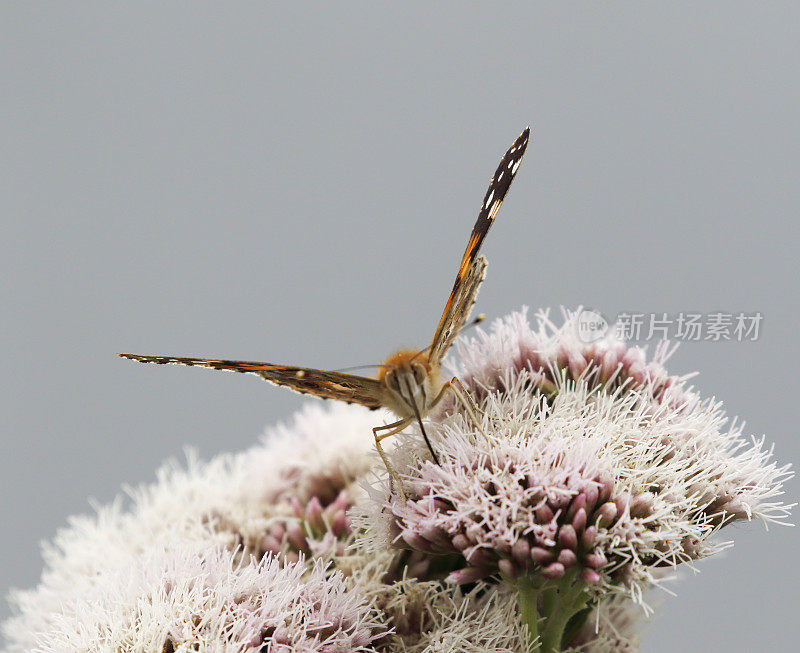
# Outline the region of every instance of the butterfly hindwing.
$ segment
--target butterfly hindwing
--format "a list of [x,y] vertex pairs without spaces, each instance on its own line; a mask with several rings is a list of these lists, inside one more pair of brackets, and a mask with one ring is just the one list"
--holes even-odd
[[[491,180],[458,270],[452,291],[447,301],[432,341],[431,350],[441,352],[442,357],[449,346],[443,347],[443,342],[449,338],[451,345],[454,322],[458,320],[456,315],[458,300],[461,295],[463,287],[473,273],[473,265],[476,261],[480,247],[499,210],[517,172],[529,141],[530,129],[526,128],[502,158],[498,167]],[[477,293],[478,282],[472,300]],[[444,333],[449,329],[449,337]],[[467,320],[464,316],[462,323]]]
[[268,363],[211,359],[137,355],[133,354],[119,354],[125,358],[145,363],[166,364],[177,364],[254,374],[274,384],[288,388],[303,394],[309,394],[326,399],[333,399],[362,405],[372,409],[382,406],[382,386],[378,380],[350,374],[293,366]]

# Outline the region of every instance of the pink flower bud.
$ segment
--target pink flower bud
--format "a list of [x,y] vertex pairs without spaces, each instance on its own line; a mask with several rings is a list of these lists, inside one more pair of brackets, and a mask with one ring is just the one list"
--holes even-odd
[[402,539],[413,549],[425,551],[432,551],[432,547],[428,541],[415,531],[408,529],[401,532]]
[[507,577],[512,578],[516,578],[519,574],[519,568],[515,565],[513,561],[507,558],[501,558],[498,562],[498,568],[501,574]]
[[554,519],[555,515],[554,511],[546,504],[542,504],[534,510],[534,514],[538,523],[543,524],[550,523]]
[[596,571],[592,569],[584,568],[581,572],[581,577],[583,581],[589,584],[598,582],[601,578],[600,574]]
[[529,558],[531,549],[529,542],[525,539],[519,539],[512,547],[512,555],[515,561],[524,566],[527,562]]
[[591,548],[594,544],[597,532],[597,528],[594,526],[588,526],[584,531],[581,536],[581,545],[587,549]]
[[594,569],[599,569],[607,564],[607,560],[603,552],[598,550],[594,553],[584,556],[584,561],[586,565]]
[[637,494],[633,499],[630,505],[630,512],[631,516],[640,518],[647,517],[650,513],[652,509],[652,502],[654,497],[652,493],[645,491]]
[[565,516],[566,521],[571,521],[574,517],[577,511],[585,507],[586,503],[586,495],[582,492],[574,497]]
[[577,535],[575,530],[571,523],[560,527],[557,540],[559,545],[563,548],[568,549],[573,549],[577,548]]
[[469,566],[452,572],[446,577],[445,581],[448,583],[458,585],[475,582],[491,574],[491,572],[485,568],[473,567]]
[[582,532],[586,526],[587,520],[587,516],[586,512],[584,508],[580,508],[576,514],[572,521],[572,525],[576,532]]
[[544,578],[554,579],[561,578],[565,572],[565,568],[563,564],[559,562],[553,562],[542,569],[541,573]]
[[540,565],[544,565],[550,563],[554,559],[554,555],[551,550],[540,547],[532,547],[530,550],[530,557],[533,562]]
[[288,524],[287,533],[288,540],[297,551],[308,552],[308,543],[301,527],[296,523]]
[[614,521],[618,513],[617,505],[613,502],[609,501],[602,505],[597,512],[600,519],[599,522],[601,527],[609,525]]
[[334,516],[330,527],[331,531],[336,537],[340,537],[346,533],[349,530],[348,525],[348,520],[345,511],[339,511]]
[[465,535],[461,534],[457,534],[452,540],[453,545],[458,551],[463,551],[469,547],[471,543]]
[[322,518],[323,512],[323,508],[318,498],[315,495],[306,505],[304,515],[305,520],[314,528],[320,530],[324,528],[324,523]]

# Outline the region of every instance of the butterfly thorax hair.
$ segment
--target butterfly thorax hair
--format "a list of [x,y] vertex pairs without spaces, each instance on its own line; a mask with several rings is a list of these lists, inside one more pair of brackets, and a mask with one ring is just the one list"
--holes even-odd
[[379,369],[378,378],[384,389],[384,404],[400,417],[415,417],[424,415],[435,400],[444,385],[441,379],[438,365],[431,364],[426,350],[402,349],[390,356]]

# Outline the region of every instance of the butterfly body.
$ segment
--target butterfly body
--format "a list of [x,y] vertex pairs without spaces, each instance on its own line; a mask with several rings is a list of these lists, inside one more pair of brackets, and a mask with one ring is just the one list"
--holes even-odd
[[119,354],[123,357],[145,363],[189,365],[254,374],[270,382],[304,394],[311,394],[321,398],[360,404],[370,409],[387,408],[400,418],[397,422],[373,428],[378,451],[390,472],[394,476],[380,445],[381,440],[402,430],[413,421],[417,421],[434,460],[438,461],[424,428],[422,418],[440,401],[447,391],[454,392],[477,424],[473,403],[456,378],[446,381],[441,377],[440,364],[459,332],[466,324],[486,272],[487,260],[478,254],[481,244],[493,222],[519,167],[528,143],[530,131],[527,127],[502,158],[487,191],[457,271],[456,278],[430,345],[422,350],[398,350],[380,366],[377,378],[297,366],[258,362],[129,354]]
[[433,406],[433,402],[442,390],[445,384],[441,376],[439,366],[430,363],[426,350],[399,350],[387,359],[381,367],[378,376],[384,390],[384,405],[401,418],[414,418],[418,415],[425,416]]

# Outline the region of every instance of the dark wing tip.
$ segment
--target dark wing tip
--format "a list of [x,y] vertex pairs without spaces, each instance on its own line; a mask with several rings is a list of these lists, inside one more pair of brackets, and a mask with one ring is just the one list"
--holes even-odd
[[149,361],[143,360],[142,356],[134,354],[126,353],[119,353],[118,356],[125,359],[134,361],[139,362],[147,362]]
[[531,137],[531,127],[526,127],[519,136],[512,146],[509,152],[515,152],[519,150],[517,157],[521,157],[525,152],[525,148],[528,147],[528,142]]
[[123,353],[119,353],[118,356],[122,358],[139,362],[144,363],[164,363],[168,362],[168,357],[146,356],[133,354]]

